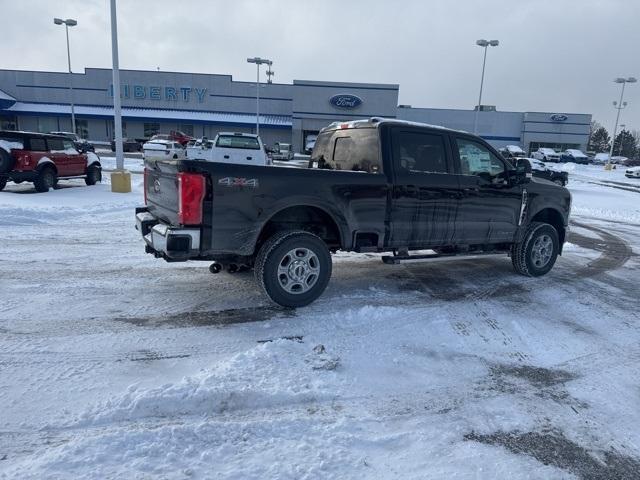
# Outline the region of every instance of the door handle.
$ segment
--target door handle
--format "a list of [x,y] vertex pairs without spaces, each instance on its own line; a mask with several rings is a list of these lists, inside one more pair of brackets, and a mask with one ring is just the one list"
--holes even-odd
[[230,158],[229,155],[224,155],[224,157],[222,158],[229,159]]
[[252,160],[252,157],[251,156],[247,156],[246,159],[248,160]]

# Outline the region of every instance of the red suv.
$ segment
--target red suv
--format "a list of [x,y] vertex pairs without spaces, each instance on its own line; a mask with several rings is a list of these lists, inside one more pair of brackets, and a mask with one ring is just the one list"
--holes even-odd
[[94,154],[81,154],[75,149],[72,141],[63,136],[17,131],[0,131],[0,189],[1,191],[9,180],[19,183],[26,181],[34,183],[35,189],[39,192],[45,192],[55,187],[59,179],[84,178],[87,185],[93,185],[101,180],[101,166],[98,157]]

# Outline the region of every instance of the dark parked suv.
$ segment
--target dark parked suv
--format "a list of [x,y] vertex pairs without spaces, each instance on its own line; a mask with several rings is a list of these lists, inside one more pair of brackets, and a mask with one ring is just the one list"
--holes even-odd
[[59,179],[84,178],[87,185],[93,185],[101,180],[101,166],[98,157],[92,153],[87,154],[81,153],[76,150],[72,141],[64,136],[17,131],[0,131],[0,190],[4,189],[8,180],[18,183],[27,181],[34,183],[35,189],[39,192],[45,192],[55,187]]

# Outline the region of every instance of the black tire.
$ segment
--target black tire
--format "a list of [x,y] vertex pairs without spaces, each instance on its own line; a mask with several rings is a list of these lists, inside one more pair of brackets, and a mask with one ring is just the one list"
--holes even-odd
[[53,188],[57,185],[57,176],[55,170],[51,167],[44,167],[38,174],[35,180],[34,179],[34,184],[36,191],[41,193],[46,192]]
[[[332,270],[332,262],[329,250],[325,242],[316,235],[303,231],[283,231],[275,234],[266,241],[260,249],[255,261],[254,270],[256,280],[270,300],[283,307],[294,308],[306,306],[318,298],[324,291],[330,279]],[[283,273],[284,269],[288,269],[288,273]],[[294,261],[300,265],[295,266]]]
[[0,177],[0,191],[2,191],[5,187],[7,183],[7,178],[5,177]]
[[85,177],[85,181],[86,185],[90,186],[94,185],[102,180],[101,171],[100,167],[96,165],[90,165],[87,170],[87,173]]
[[528,227],[521,243],[514,244],[511,248],[511,253],[512,263],[515,271],[523,275],[534,277],[541,276],[549,272],[555,264],[559,250],[559,239],[557,230],[550,224],[539,222],[532,222]]
[[0,148],[0,174],[8,173],[14,168],[15,160],[11,154],[2,148]]

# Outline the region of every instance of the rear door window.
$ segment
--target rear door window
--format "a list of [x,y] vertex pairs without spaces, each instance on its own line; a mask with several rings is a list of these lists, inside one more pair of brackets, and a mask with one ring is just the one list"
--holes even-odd
[[53,151],[63,151],[64,149],[63,139],[53,138],[48,138],[47,141],[48,150]]
[[47,145],[44,139],[45,138],[33,138],[33,137],[29,139],[29,149],[33,151],[38,151],[40,152],[47,151]]
[[444,136],[440,134],[422,131],[412,130],[395,130],[392,137],[393,155],[396,167],[401,171],[416,173],[449,173],[449,165],[447,158]]

